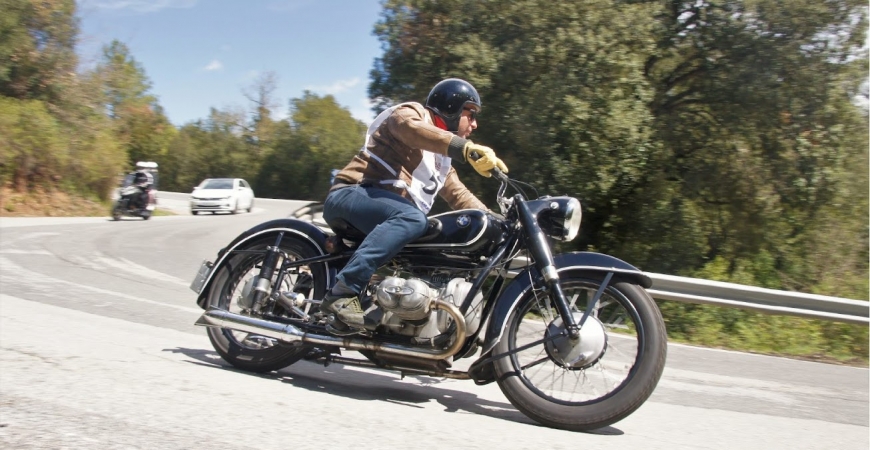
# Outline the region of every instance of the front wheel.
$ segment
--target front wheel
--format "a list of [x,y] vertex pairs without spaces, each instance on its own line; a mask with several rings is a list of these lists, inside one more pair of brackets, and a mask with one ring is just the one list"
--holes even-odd
[[[210,327],[206,330],[213,346],[223,359],[239,369],[261,373],[277,370],[295,363],[309,351],[309,347],[287,346],[272,338],[223,328]],[[275,237],[268,237],[236,249],[237,254],[231,257],[216,273],[209,292],[209,306],[241,314],[254,315],[242,302],[244,286],[252,277],[260,275],[266,247],[274,245]],[[325,295],[327,280],[326,270],[323,264],[291,268],[278,287],[281,291],[295,291],[309,298],[321,298]],[[317,251],[303,241],[285,237],[279,246],[286,259],[297,260],[318,256]],[[293,320],[299,318],[275,304],[273,314],[284,320]],[[276,275],[272,281],[273,286],[276,281]]]
[[[579,342],[559,335],[564,329],[559,313],[547,294],[534,290],[526,293],[509,319],[505,333],[492,354],[515,353],[494,361],[499,387],[514,406],[529,417],[547,426],[576,431],[588,431],[608,426],[626,417],[642,405],[653,392],[661,376],[666,361],[667,341],[664,323],[659,309],[646,291],[637,285],[622,281],[609,284],[582,327]],[[599,274],[574,272],[561,275],[561,286],[575,319],[578,323],[601,285]]]

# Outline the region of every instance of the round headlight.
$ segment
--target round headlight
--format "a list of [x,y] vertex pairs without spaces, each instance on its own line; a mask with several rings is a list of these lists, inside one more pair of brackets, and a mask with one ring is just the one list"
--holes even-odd
[[578,234],[582,217],[581,206],[580,202],[572,197],[562,196],[560,197],[548,197],[538,200],[542,203],[536,205],[540,210],[537,216],[539,225],[544,233],[554,239],[561,241],[572,241]]
[[571,198],[568,203],[563,227],[564,231],[564,241],[572,241],[577,235],[579,231],[582,217],[582,212],[580,203],[576,198]]

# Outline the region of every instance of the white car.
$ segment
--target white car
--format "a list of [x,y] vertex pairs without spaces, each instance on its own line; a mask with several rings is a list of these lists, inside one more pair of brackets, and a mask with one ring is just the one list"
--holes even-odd
[[195,187],[190,196],[190,210],[193,215],[206,211],[214,213],[220,211],[234,214],[241,210],[251,211],[253,207],[255,198],[253,190],[244,179],[236,178],[209,178],[202,181],[199,186]]

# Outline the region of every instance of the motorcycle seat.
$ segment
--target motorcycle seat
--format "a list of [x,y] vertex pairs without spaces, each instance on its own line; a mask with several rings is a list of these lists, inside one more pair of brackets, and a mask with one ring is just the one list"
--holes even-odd
[[[349,223],[341,219],[337,219],[330,226],[337,236],[343,239],[354,242],[361,242],[367,235]],[[428,218],[428,224],[427,229],[423,236],[411,242],[414,243],[422,243],[432,240],[440,234],[442,230],[442,224],[440,220],[436,218]]]

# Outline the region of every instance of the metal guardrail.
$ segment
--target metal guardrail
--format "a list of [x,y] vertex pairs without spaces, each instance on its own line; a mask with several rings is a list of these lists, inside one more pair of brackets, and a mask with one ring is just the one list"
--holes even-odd
[[[647,290],[654,299],[676,301],[745,309],[769,314],[798,316],[809,318],[865,325],[870,326],[870,302],[789,291],[783,291],[730,283],[652,273],[646,273],[653,281],[653,286]],[[319,217],[319,210],[313,204],[296,211],[296,217],[313,223],[328,232],[329,228]],[[521,257],[516,259],[512,267],[526,266]]]
[[771,314],[799,316],[810,318],[866,325],[870,325],[870,302],[797,292],[776,290],[730,283],[651,273],[646,273],[653,281],[653,286],[647,290],[655,300],[668,300],[746,309]]

